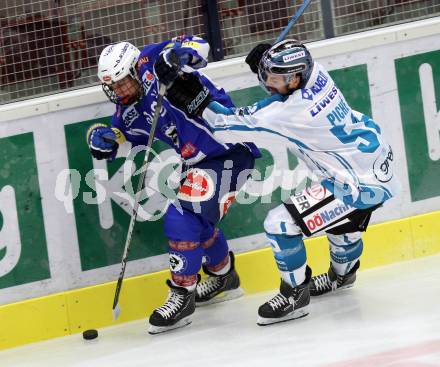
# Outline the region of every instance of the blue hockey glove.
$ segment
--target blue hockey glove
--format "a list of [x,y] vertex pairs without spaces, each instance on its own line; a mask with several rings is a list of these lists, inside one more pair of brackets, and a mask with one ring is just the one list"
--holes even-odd
[[112,160],[115,158],[119,144],[117,143],[118,137],[116,128],[115,130],[104,124],[98,123],[89,127],[86,137],[87,143],[93,157],[99,160],[103,159],[107,159]]
[[177,78],[182,67],[188,64],[191,58],[191,56],[188,52],[181,48],[173,48],[161,53],[155,63],[154,68],[157,76],[160,82],[168,86]]

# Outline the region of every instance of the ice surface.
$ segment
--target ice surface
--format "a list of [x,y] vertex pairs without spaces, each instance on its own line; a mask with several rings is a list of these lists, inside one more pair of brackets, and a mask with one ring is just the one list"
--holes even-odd
[[7,367],[25,366],[34,367],[76,366],[119,367],[146,366],[156,367],[197,366],[277,366],[378,367],[383,366],[404,367],[440,366],[440,255],[415,260],[360,272],[354,288],[330,295],[312,299],[310,315],[303,319],[262,327],[256,325],[258,306],[272,296],[274,292],[262,293],[223,303],[197,309],[191,325],[168,333],[152,336],[147,333],[146,319],[117,326],[100,329],[98,339],[85,342],[79,334],[0,352],[0,365]]

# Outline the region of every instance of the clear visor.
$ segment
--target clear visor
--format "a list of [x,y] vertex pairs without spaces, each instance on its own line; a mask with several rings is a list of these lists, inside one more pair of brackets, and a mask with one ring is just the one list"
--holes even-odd
[[267,78],[268,78],[267,71],[261,67],[259,68],[258,69],[258,76],[260,81],[262,82],[266,82]]
[[278,74],[272,73],[262,69],[259,69],[258,74],[260,85],[270,94],[279,92],[282,89],[288,85],[293,75],[291,74]]
[[286,78],[289,78],[294,75],[303,72],[307,67],[305,63],[298,63],[294,65],[279,66],[271,65],[272,64],[263,58],[260,62],[258,69],[258,74],[259,78],[262,82],[266,82],[270,75],[277,75],[282,76]]

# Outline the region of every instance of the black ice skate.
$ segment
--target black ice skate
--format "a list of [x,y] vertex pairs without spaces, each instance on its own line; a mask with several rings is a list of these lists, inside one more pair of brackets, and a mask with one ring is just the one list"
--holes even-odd
[[212,273],[203,265],[203,270],[209,277],[199,283],[198,284],[196,290],[196,305],[199,306],[207,305],[237,298],[243,295],[243,291],[240,287],[240,280],[234,265],[235,261],[233,252],[229,252],[230,260],[230,270],[225,275],[217,275]]
[[308,306],[310,302],[309,286],[311,279],[311,270],[307,265],[306,272],[306,280],[300,285],[293,288],[283,280],[281,280],[280,291],[277,295],[259,307],[258,313],[259,317],[257,321],[258,325],[263,326],[308,316]]
[[335,273],[331,266],[330,267],[328,272],[319,275],[312,278],[310,289],[310,296],[318,296],[342,289],[351,288],[356,280],[356,272],[360,265],[359,259],[349,273],[343,276]]
[[167,300],[165,301],[164,305],[154,310],[150,317],[149,322],[150,326],[148,332],[151,334],[156,334],[160,333],[185,326],[191,323],[191,316],[195,310],[195,290],[191,292],[183,287],[174,286],[169,279],[167,280],[167,284],[170,288]]

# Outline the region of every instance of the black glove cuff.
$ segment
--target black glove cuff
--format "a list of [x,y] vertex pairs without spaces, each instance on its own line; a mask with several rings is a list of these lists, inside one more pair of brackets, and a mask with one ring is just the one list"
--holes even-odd
[[101,151],[96,149],[90,148],[91,155],[97,160],[108,159],[114,158],[116,155],[116,151],[118,150],[119,146],[120,145],[116,142],[113,143],[115,143],[111,151]]
[[204,110],[210,102],[211,100],[211,95],[209,90],[205,85],[203,88],[197,95],[187,106],[187,110],[188,114],[201,116]]
[[201,115],[206,107],[211,101],[211,95],[209,89],[201,83],[197,76],[193,74],[185,74],[183,78],[177,78],[167,93],[167,99],[175,106],[183,110],[188,114],[194,116]]
[[263,44],[259,44],[252,49],[247,56],[245,60],[245,61],[249,66],[252,72],[254,73],[258,73],[258,66],[263,55],[265,51],[267,51],[270,47],[271,49],[271,44],[265,43],[261,43]]

